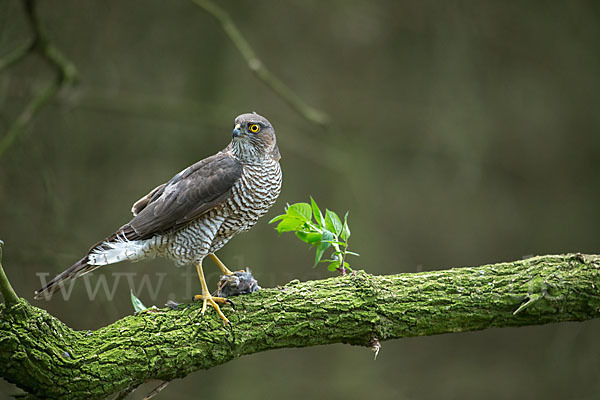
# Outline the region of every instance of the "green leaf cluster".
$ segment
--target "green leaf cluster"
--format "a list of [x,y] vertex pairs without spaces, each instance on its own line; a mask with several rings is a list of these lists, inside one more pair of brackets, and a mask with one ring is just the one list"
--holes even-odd
[[[343,222],[335,212],[328,209],[323,213],[314,199],[310,196],[310,203],[301,202],[286,206],[285,214],[279,215],[272,219],[269,223],[279,222],[276,229],[280,234],[284,232],[294,232],[298,238],[316,248],[314,268],[320,262],[328,263],[328,268],[331,272],[337,270],[343,273],[347,270],[352,270],[345,258],[349,255],[359,255],[348,250],[348,243],[351,233],[348,223],[348,212],[344,215]],[[332,251],[329,259],[323,259],[324,253],[331,247]]]

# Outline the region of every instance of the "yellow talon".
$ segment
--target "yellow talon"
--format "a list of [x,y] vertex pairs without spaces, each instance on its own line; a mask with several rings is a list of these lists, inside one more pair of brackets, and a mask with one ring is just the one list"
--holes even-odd
[[206,313],[207,304],[209,304],[215,309],[222,320],[227,324],[231,325],[230,321],[227,319],[220,309],[219,305],[217,303],[225,304],[227,303],[231,303],[231,301],[225,298],[221,297],[216,297],[209,295],[209,297],[205,297],[202,295],[195,295],[192,300],[196,301],[203,300],[203,305],[201,311],[202,316]]
[[231,325],[230,321],[227,319],[220,309],[219,305],[217,303],[225,304],[226,303],[233,303],[226,298],[222,297],[213,297],[210,293],[207,286],[204,275],[201,262],[196,264],[197,271],[201,284],[202,290],[202,294],[193,296],[193,300],[196,301],[203,300],[203,305],[201,311],[201,315],[205,315],[204,314],[209,303],[216,311],[219,316],[223,321],[229,325]]

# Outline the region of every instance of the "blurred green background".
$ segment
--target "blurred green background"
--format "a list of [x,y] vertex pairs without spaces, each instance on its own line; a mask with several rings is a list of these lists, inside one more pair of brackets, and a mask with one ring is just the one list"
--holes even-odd
[[[83,280],[76,281],[70,300],[33,301],[33,292],[41,285],[37,273],[57,274],[78,259],[91,245],[130,219],[130,204],[186,166],[227,146],[235,115],[254,110],[270,119],[278,135],[285,181],[279,202],[253,230],[236,238],[218,254],[231,267],[250,266],[263,286],[330,276],[325,267],[311,269],[314,253],[290,234],[279,237],[267,221],[282,211],[285,204],[316,198],[319,203],[340,213],[350,210],[351,248],[362,255],[353,262],[373,274],[389,274],[515,260],[529,255],[577,251],[598,253],[600,218],[600,3],[593,1],[271,1],[219,1],[269,68],[310,104],[330,114],[332,127],[324,130],[304,120],[251,73],[216,21],[189,1],[40,1],[40,16],[51,40],[79,68],[79,84],[61,92],[38,116],[0,160],[0,238],[5,241],[4,266],[16,292],[77,329],[93,329],[132,313],[127,282],[122,277],[110,302],[103,291],[90,301]],[[343,345],[273,351],[249,356],[171,383],[157,398],[260,398],[503,399],[507,398],[592,399],[600,392],[600,320],[586,322],[444,335],[385,342],[376,362],[368,349]],[[4,134],[30,98],[53,78],[53,71],[39,56],[31,56],[0,75],[0,136]],[[118,265],[92,275],[92,285],[103,272],[109,285],[115,284],[115,273],[132,274],[136,286],[146,272],[154,285],[164,276],[155,304],[161,305],[169,298],[185,301],[190,291],[200,291],[196,278],[187,278],[167,260]],[[0,0],[0,57],[30,38],[20,0]],[[18,391],[14,386],[0,380],[0,399]],[[157,382],[142,385],[130,398],[142,399]],[[206,263],[211,287],[215,287],[217,268]],[[148,306],[154,302],[143,289],[138,295]]]

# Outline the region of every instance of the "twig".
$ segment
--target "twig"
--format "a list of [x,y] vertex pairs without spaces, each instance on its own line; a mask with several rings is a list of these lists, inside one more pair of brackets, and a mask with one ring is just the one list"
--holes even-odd
[[75,80],[77,72],[75,67],[56,47],[51,44],[42,28],[36,6],[36,0],[25,0],[25,11],[34,36],[33,50],[38,50],[44,58],[57,72],[58,76],[58,80],[61,85],[69,83]]
[[168,386],[169,382],[170,381],[163,381],[163,382],[150,392],[143,400],[149,400],[157,395],[164,389]]
[[11,285],[3,269],[2,264],[2,250],[4,243],[1,239],[0,241],[0,292],[4,298],[6,304],[8,305],[17,304],[19,301],[19,299]]
[[228,36],[247,63],[250,70],[261,80],[292,107],[292,108],[306,119],[321,126],[327,126],[330,122],[329,116],[323,112],[312,107],[306,103],[293,91],[267,69],[264,64],[258,57],[248,42],[237,28],[230,16],[224,9],[214,3],[210,0],[191,0],[197,5],[217,19],[220,23],[224,32]]
[[117,394],[113,399],[114,400],[122,400],[126,398],[132,393],[136,390],[137,387],[133,386],[131,386],[124,389],[118,393]]
[[62,87],[74,81],[76,77],[76,69],[72,63],[54,46],[49,41],[42,28],[37,12],[35,0],[24,0],[25,12],[33,34],[33,40],[29,44],[21,46],[0,61],[0,71],[13,65],[29,54],[35,51],[39,52],[44,59],[57,71],[57,78],[29,102],[25,108],[12,124],[5,135],[0,140],[0,159],[12,144],[28,123],[32,120],[42,107],[50,101]]

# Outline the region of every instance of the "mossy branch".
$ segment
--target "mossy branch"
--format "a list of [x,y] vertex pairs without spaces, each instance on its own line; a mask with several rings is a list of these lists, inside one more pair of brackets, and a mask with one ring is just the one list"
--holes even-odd
[[569,254],[541,256],[513,262],[419,273],[375,276],[362,272],[323,280],[304,282],[293,281],[284,286],[236,297],[236,311],[224,309],[234,326],[228,329],[212,311],[201,318],[199,304],[180,310],[160,309],[126,317],[96,331],[74,331],[44,311],[21,300],[15,305],[0,306],[0,375],[38,397],[68,399],[100,399],[112,393],[126,392],[150,379],[169,381],[200,369],[207,369],[244,355],[272,349],[340,343],[367,346],[378,352],[382,341],[396,338],[478,330],[494,327],[512,327],[569,321],[580,321],[600,317],[600,255]]
[[303,117],[311,122],[321,126],[326,126],[330,123],[330,119],[328,115],[312,107],[303,101],[298,95],[267,69],[263,62],[260,60],[251,46],[239,30],[229,14],[222,8],[210,0],[191,0],[205,11],[217,19],[226,35],[227,35],[246,62],[250,70],[272,90],[285,101],[297,112]]

